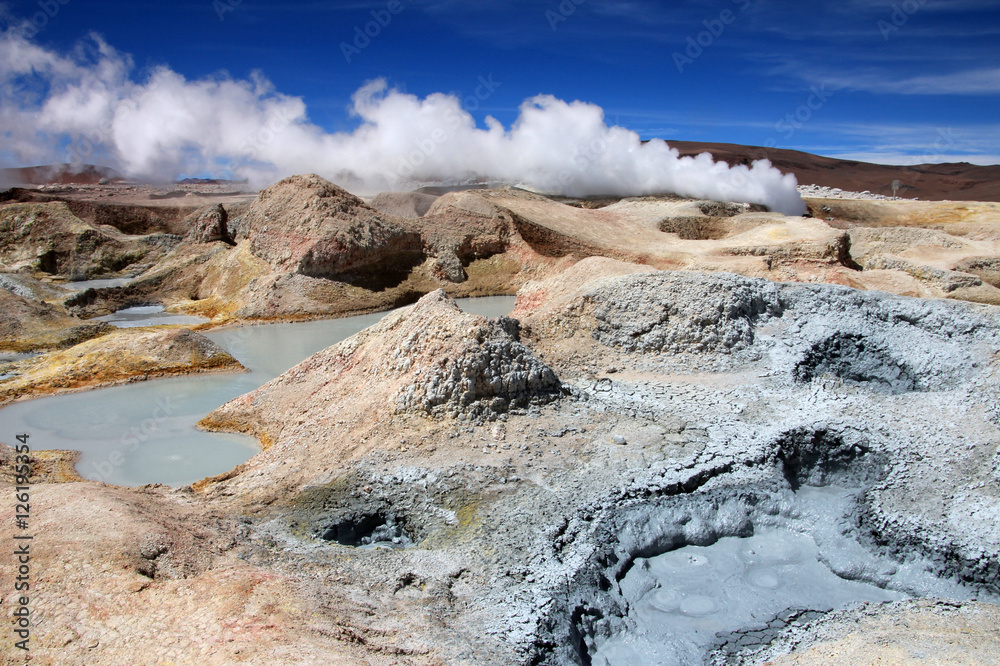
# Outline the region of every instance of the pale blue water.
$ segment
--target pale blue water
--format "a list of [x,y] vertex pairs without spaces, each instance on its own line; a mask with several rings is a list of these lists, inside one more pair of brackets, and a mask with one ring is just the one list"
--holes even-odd
[[26,353],[7,352],[0,352],[0,363],[9,363],[34,358],[40,354],[33,352]]
[[[251,373],[208,375],[164,379],[16,403],[0,410],[0,441],[10,445],[18,433],[28,432],[32,449],[74,449],[82,452],[77,471],[85,478],[130,486],[157,483],[179,486],[228,471],[260,451],[257,441],[249,436],[202,432],[194,425],[210,412],[230,400],[251,391],[310,356],[377,322],[385,313],[350,318],[290,324],[276,324],[226,329],[206,334],[245,365]],[[468,311],[493,317],[509,313],[514,306],[514,296],[459,300],[459,304]]]
[[208,322],[209,318],[165,312],[163,306],[137,306],[116,311],[112,314],[94,318],[94,321],[100,321],[110,323],[119,328],[126,328],[165,325],[193,325]]
[[65,288],[75,291],[84,291],[89,288],[97,289],[124,286],[130,283],[135,278],[107,278],[103,279],[98,279],[82,281],[65,282]]

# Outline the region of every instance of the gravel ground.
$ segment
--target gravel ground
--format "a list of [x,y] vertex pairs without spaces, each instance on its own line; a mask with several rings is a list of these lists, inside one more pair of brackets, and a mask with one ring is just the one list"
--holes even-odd
[[[33,649],[38,663],[111,664],[146,662],[152,653],[176,663],[598,664],[602,646],[617,638],[650,634],[629,607],[638,592],[628,575],[636,561],[774,526],[798,529],[797,495],[817,486],[853,487],[855,499],[815,525],[824,565],[838,576],[918,599],[845,611],[793,608],[710,640],[687,663],[720,658],[758,664],[781,655],[795,663],[857,662],[871,650],[910,649],[928,637],[947,635],[947,660],[988,664],[999,653],[992,604],[1000,590],[1000,402],[997,389],[1000,315],[993,306],[900,297],[827,285],[781,284],[729,274],[668,273],[605,259],[587,259],[554,278],[525,287],[511,321],[464,314],[439,292],[313,357],[214,414],[212,426],[253,431],[266,449],[231,473],[181,490],[36,483],[31,506],[39,512],[35,569],[46,577],[37,605],[43,625]],[[0,514],[3,525],[13,525],[13,506]],[[846,543],[824,550],[824,538]]]

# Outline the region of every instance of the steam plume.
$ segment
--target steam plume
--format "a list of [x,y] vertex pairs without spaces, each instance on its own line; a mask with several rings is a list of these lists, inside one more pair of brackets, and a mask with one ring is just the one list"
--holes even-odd
[[132,60],[93,34],[66,55],[45,49],[12,30],[0,34],[0,133],[5,139],[0,159],[9,162],[104,162],[132,176],[165,182],[183,173],[229,175],[262,186],[293,173],[316,172],[353,190],[406,189],[420,182],[462,182],[472,179],[487,179],[569,196],[646,194],[672,192],[692,197],[758,203],[787,214],[798,215],[806,212],[792,175],[783,175],[766,160],[732,168],[705,155],[683,159],[663,141],[642,142],[635,132],[607,125],[600,106],[542,95],[524,101],[518,119],[508,128],[490,116],[482,129],[454,95],[432,94],[423,99],[389,88],[383,79],[367,83],[353,95],[351,112],[361,123],[353,132],[329,133],[309,121],[303,100],[279,93],[261,73],[242,81],[225,75],[192,81],[164,66],[154,70],[142,80],[136,79]]

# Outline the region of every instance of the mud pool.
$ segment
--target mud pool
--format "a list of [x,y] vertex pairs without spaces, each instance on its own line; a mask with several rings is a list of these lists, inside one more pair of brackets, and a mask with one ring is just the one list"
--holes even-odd
[[[0,411],[0,432],[29,432],[34,449],[68,449],[82,452],[76,468],[82,477],[130,487],[154,483],[179,486],[228,471],[260,451],[256,440],[246,435],[201,432],[194,425],[208,413],[233,398],[252,391],[313,354],[348,337],[377,322],[385,313],[348,318],[289,324],[274,324],[226,329],[206,334],[246,366],[250,373],[168,378],[11,404]],[[513,309],[515,297],[489,297],[457,301],[467,311],[488,316],[506,315]]]
[[749,523],[740,520],[740,535],[724,536],[704,545],[687,544],[660,554],[636,558],[618,585],[628,611],[621,629],[609,636],[590,639],[591,664],[606,666],[647,664],[680,665],[726,661],[727,655],[769,643],[792,622],[811,619],[831,610],[849,608],[864,602],[879,603],[933,595],[966,600],[974,595],[966,588],[932,574],[930,564],[918,558],[903,562],[878,555],[858,542],[851,518],[861,488],[803,486],[796,491],[773,492],[758,511],[750,511]]

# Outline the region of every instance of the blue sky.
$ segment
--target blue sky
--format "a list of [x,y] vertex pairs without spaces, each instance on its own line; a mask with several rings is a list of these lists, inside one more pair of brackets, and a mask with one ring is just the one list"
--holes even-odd
[[[805,3],[780,0],[693,0],[671,3],[636,0],[485,0],[477,3],[452,0],[350,0],[342,2],[239,0],[160,2],[109,2],[78,0],[6,1],[3,18],[12,27],[48,8],[51,15],[31,38],[46,49],[66,53],[93,31],[115,49],[132,57],[136,81],[163,64],[190,80],[226,75],[243,80],[259,71],[283,94],[304,100],[310,121],[330,132],[349,130],[359,122],[348,113],[352,93],[367,82],[383,76],[391,87],[422,97],[437,92],[457,94],[481,126],[487,114],[511,124],[524,100],[540,93],[601,105],[608,121],[648,137],[775,146],[888,163],[959,161],[1000,164],[1000,5],[993,0],[927,0]],[[354,40],[367,27],[373,38]]]

